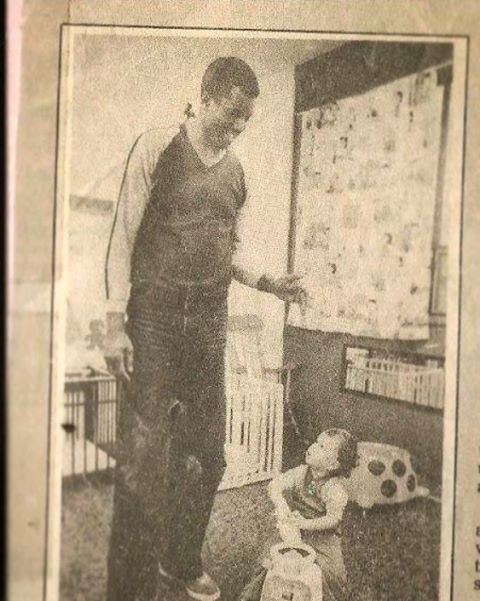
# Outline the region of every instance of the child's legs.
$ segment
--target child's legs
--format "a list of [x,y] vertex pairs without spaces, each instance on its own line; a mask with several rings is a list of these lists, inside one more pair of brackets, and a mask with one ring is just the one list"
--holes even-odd
[[344,563],[340,536],[335,534],[331,534],[316,532],[304,532],[302,537],[305,543],[313,547],[317,553],[316,562],[320,567],[322,571],[323,591],[323,601],[346,601],[350,599],[350,594],[347,583],[346,571]]
[[267,572],[266,568],[260,567],[258,570],[242,591],[239,598],[239,601],[260,601],[263,587],[265,580]]
[[[350,594],[346,580],[346,572],[344,564],[340,537],[336,535],[303,531],[302,536],[304,544],[310,545],[316,552],[316,562],[322,570],[322,583],[323,601],[350,601]],[[238,601],[260,601],[261,594],[267,571],[267,567],[260,567],[243,590]],[[268,568],[271,546],[282,541],[277,534],[266,545],[265,552],[261,557]]]
[[273,546],[283,541],[282,540],[277,530],[262,544],[257,556],[257,564],[248,582],[242,591],[239,597],[239,601],[260,601],[263,586],[271,560],[271,550]]

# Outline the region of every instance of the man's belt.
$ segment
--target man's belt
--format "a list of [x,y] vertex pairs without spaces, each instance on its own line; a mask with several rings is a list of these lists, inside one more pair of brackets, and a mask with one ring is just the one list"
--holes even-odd
[[176,309],[183,311],[195,312],[197,309],[220,306],[227,301],[229,288],[228,283],[209,285],[196,284],[185,286],[172,285],[168,283],[162,284],[146,282],[137,282],[132,287],[130,296],[133,303],[139,302],[155,306]]

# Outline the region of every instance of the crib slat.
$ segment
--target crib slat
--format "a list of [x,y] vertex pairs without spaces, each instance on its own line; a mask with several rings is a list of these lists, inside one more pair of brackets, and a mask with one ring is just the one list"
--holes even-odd
[[267,471],[271,472],[272,468],[273,460],[273,444],[274,422],[275,411],[274,408],[274,398],[271,389],[267,386],[265,386],[265,391],[264,393],[267,404],[267,442],[266,440],[267,448],[267,456],[266,467]]
[[256,466],[260,465],[261,455],[261,440],[260,440],[262,408],[260,395],[262,391],[258,388],[253,396],[250,417],[251,427],[250,431],[251,435],[250,448],[252,462]]
[[265,472],[266,468],[266,457],[267,451],[266,447],[267,439],[266,432],[268,425],[268,417],[267,408],[268,406],[266,400],[262,394],[261,399],[261,411],[260,434],[260,450],[259,467],[259,471]]
[[274,436],[274,453],[273,466],[272,466],[274,473],[278,473],[282,470],[283,448],[283,431],[284,427],[283,414],[283,387],[276,384],[275,397],[275,416],[274,425],[275,429]]

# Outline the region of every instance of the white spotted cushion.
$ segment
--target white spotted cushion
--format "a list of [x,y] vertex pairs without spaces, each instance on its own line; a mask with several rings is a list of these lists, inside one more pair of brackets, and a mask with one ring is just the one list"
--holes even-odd
[[393,504],[405,502],[417,497],[428,496],[429,492],[426,488],[418,485],[418,477],[413,467],[410,454],[404,449],[386,444],[365,442],[361,442],[358,446],[359,464],[352,472],[347,484],[350,500],[355,502],[364,508],[370,508],[378,504]]

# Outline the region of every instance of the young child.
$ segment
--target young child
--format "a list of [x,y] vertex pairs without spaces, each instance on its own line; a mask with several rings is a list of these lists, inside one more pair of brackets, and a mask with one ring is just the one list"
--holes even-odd
[[[357,442],[346,430],[331,429],[322,433],[306,452],[305,463],[280,475],[271,482],[269,489],[278,520],[278,529],[284,542],[293,544],[301,540],[316,551],[316,560],[322,571],[324,601],[346,601],[349,597],[346,581],[346,575],[341,546],[340,529],[343,513],[348,501],[348,496],[343,483],[357,463]],[[264,569],[244,590],[241,596],[241,601],[259,601],[266,573]]]

